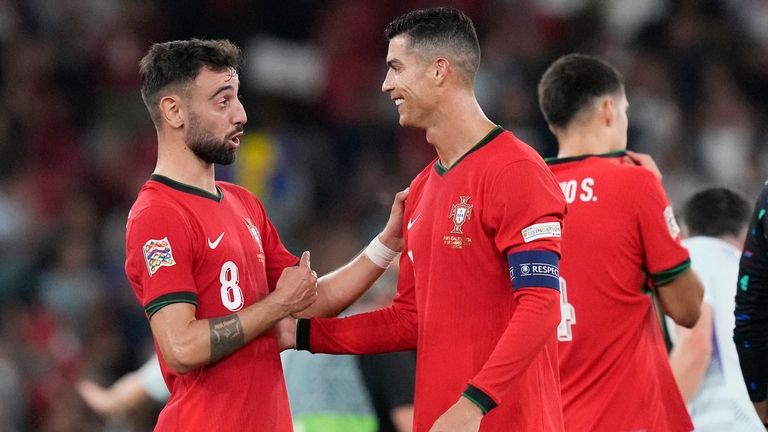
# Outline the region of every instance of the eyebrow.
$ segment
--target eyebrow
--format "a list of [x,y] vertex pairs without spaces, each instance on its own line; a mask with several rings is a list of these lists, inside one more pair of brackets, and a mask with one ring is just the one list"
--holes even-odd
[[387,66],[389,67],[393,67],[397,65],[401,65],[402,63],[401,61],[395,58],[396,59],[394,59],[387,61]]
[[216,90],[209,98],[209,100],[211,100],[215,98],[221,93],[228,90],[234,90],[234,86],[230,84],[225,84],[227,85],[223,85]]

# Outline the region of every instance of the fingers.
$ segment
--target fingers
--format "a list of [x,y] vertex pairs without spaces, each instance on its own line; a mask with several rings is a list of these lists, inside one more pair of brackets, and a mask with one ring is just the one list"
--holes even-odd
[[642,167],[653,173],[660,181],[663,177],[657,165],[653,159],[649,154],[635,152],[630,150],[626,150],[626,156],[633,162],[637,165]]
[[406,187],[405,189],[396,193],[395,198],[395,203],[400,203],[404,202],[407,198],[409,191],[409,187]]
[[304,268],[310,269],[310,252],[308,251],[304,251],[301,257],[299,266],[302,267],[306,267]]
[[407,188],[395,194],[395,197],[392,206],[392,212],[401,213],[404,207],[409,192],[409,188]]

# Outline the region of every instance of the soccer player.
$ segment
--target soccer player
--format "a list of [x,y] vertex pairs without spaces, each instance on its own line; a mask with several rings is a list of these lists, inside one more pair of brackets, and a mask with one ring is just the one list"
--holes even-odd
[[766,396],[768,385],[768,218],[765,214],[768,210],[768,183],[763,189],[755,203],[747,236],[740,261],[735,301],[735,321],[734,339],[745,383],[751,400],[761,420],[768,426],[768,414],[766,410]]
[[369,353],[417,349],[414,431],[556,431],[563,430],[557,367],[556,330],[560,315],[558,267],[562,218],[566,209],[563,195],[550,171],[533,149],[486,117],[475,98],[473,85],[481,54],[473,23],[463,12],[450,8],[440,7],[413,11],[393,20],[384,31],[389,43],[386,61],[388,69],[382,88],[397,108],[400,125],[422,129],[438,156],[412,181],[404,215],[405,248],[400,260],[398,291],[393,306],[341,319],[299,320],[296,333],[297,348],[326,353]]
[[627,138],[627,102],[622,77],[613,67],[594,57],[572,53],[559,59],[545,72],[538,86],[540,108],[559,144],[558,158],[548,162],[564,193],[568,208],[562,242],[561,287],[563,317],[558,330],[560,369],[565,428],[570,431],[691,431],[691,422],[671,372],[659,323],[647,289],[651,289],[658,298],[664,311],[680,324],[689,328],[697,322],[702,294],[701,282],[690,268],[689,252],[680,244],[680,230],[660,181],[652,170],[635,164],[625,153]]
[[143,98],[158,133],[158,157],[155,171],[140,191],[128,217],[126,273],[149,320],[161,366],[171,396],[159,417],[155,431],[292,431],[292,423],[279,354],[280,345],[273,327],[282,319],[296,313],[335,315],[360,296],[385,269],[402,246],[401,219],[406,190],[397,195],[386,227],[361,254],[341,268],[319,279],[311,269],[309,252],[304,252],[300,260],[286,250],[260,202],[246,190],[230,183],[214,181],[214,165],[233,162],[248,117],[238,96],[240,49],[226,40],[190,40],[154,44],[140,63]]
[[696,432],[718,432],[730,429],[747,432],[764,432],[765,428],[755,412],[745,389],[732,334],[735,323],[734,314],[734,286],[738,276],[739,259],[749,223],[750,205],[741,195],[727,188],[713,187],[696,192],[685,204],[683,217],[689,235],[682,243],[690,251],[692,267],[704,282],[705,294],[701,309],[701,316],[694,328],[671,327],[670,336],[674,344],[670,358],[673,373],[688,406]]

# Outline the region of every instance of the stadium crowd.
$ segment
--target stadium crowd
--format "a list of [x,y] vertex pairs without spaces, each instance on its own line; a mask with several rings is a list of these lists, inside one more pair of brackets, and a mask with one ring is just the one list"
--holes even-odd
[[[324,274],[361,249],[387,218],[392,197],[434,156],[420,132],[398,127],[392,103],[381,91],[386,43],[381,31],[388,21],[407,10],[437,4],[433,1],[287,0],[278,2],[235,0],[191,0],[187,1],[109,0],[45,1],[0,0],[0,331],[0,431],[151,430],[156,412],[146,408],[124,424],[107,423],[87,408],[74,389],[78,379],[88,377],[105,384],[138,367],[153,351],[149,327],[124,274],[125,224],[129,207],[153,169],[156,136],[139,94],[137,63],[151,42],[191,37],[230,38],[245,49],[242,89],[249,120],[237,163],[217,170],[218,178],[234,180],[259,196],[292,253],[311,249],[313,269]],[[629,148],[652,154],[664,175],[663,182],[673,204],[679,205],[698,188],[709,183],[733,187],[753,199],[768,174],[768,2],[762,0],[615,0],[608,2],[580,0],[461,0],[440,2],[463,9],[477,24],[483,55],[476,94],[489,116],[533,146],[544,156],[554,156],[557,146],[536,104],[536,83],[547,65],[563,53],[580,52],[603,56],[626,75],[630,117]]]

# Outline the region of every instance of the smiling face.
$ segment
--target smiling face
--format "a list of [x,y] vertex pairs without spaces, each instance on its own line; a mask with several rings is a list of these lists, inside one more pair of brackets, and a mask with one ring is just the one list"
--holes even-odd
[[236,151],[240,144],[240,140],[247,117],[238,95],[240,84],[238,74],[232,69],[217,71],[204,67],[189,87],[184,99],[188,108],[185,124],[185,142],[188,148],[200,159],[207,163],[230,164],[235,160]]
[[426,59],[416,51],[410,47],[410,37],[404,33],[392,38],[389,43],[387,58],[388,70],[382,86],[382,91],[388,94],[395,104],[399,114],[399,123],[403,126],[426,128],[431,114],[437,105],[435,92],[433,63]]

